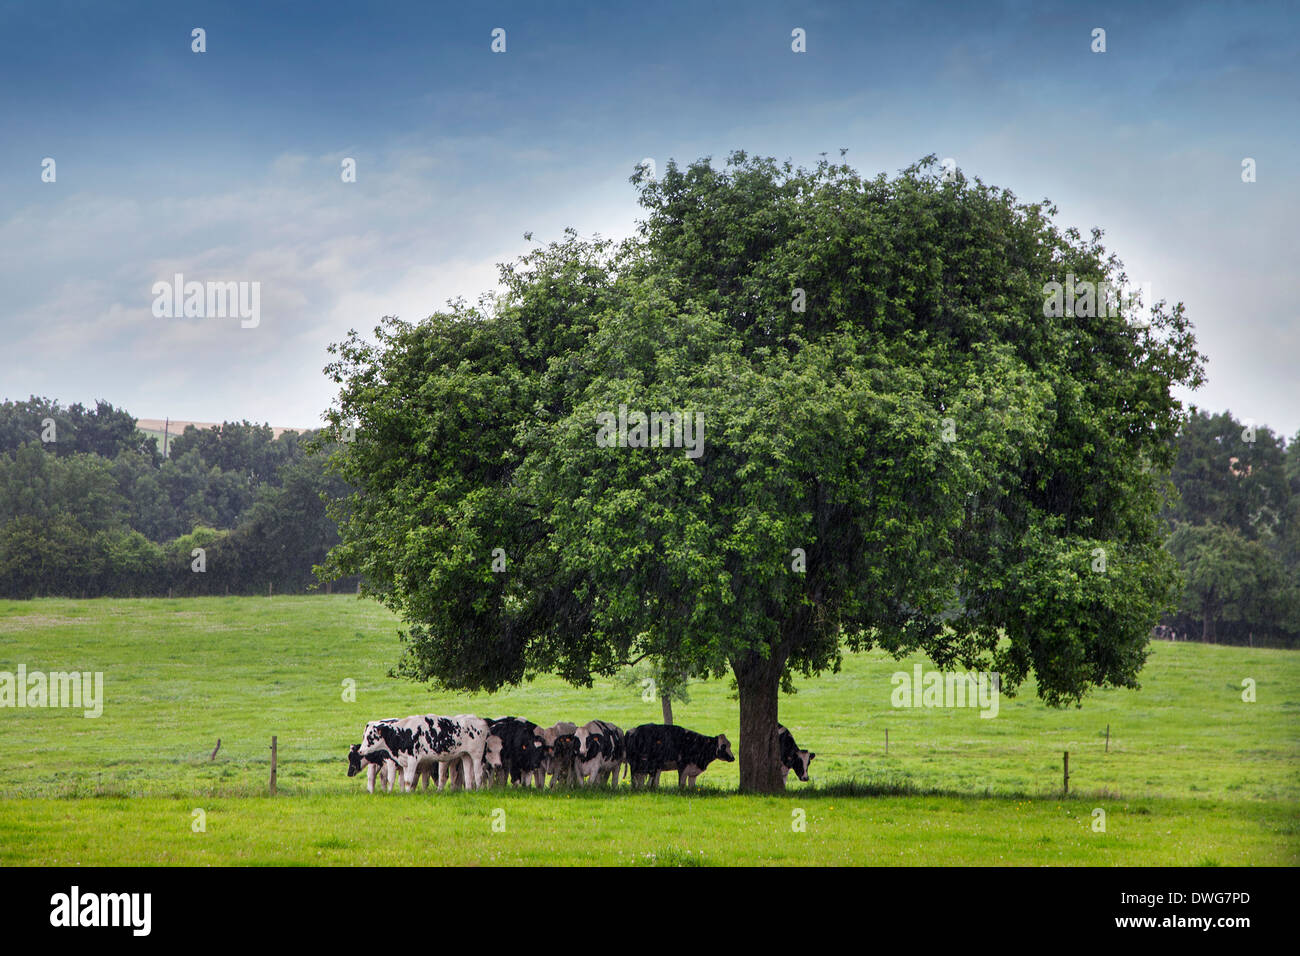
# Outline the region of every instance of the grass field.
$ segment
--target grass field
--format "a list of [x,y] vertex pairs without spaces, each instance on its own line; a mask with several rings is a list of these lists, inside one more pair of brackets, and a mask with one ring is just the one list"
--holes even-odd
[[[368,796],[360,778],[345,777],[345,753],[369,718],[429,712],[521,715],[540,723],[603,717],[626,727],[659,719],[659,703],[642,701],[639,687],[610,680],[582,690],[544,676],[516,691],[492,695],[446,695],[385,676],[401,651],[393,618],[378,605],[347,596],[0,602],[0,671],[103,671],[103,716],[52,709],[0,709],[0,864],[315,863],[903,864],[1296,865],[1300,853],[1300,655],[1286,651],[1156,642],[1139,691],[1098,691],[1079,709],[1051,710],[1027,686],[988,720],[975,709],[893,709],[891,674],[913,666],[877,653],[846,656],[842,672],[800,682],[800,692],[782,700],[782,721],[816,757],[811,785],[793,781],[784,797],[736,796],[736,764],[712,764],[697,795],[502,792]],[[690,703],[676,706],[676,721],[699,731],[738,737],[736,703],[725,681],[692,686]],[[266,797],[270,735],[278,735],[280,794]],[[1070,751],[1071,796],[1061,799],[1061,754]],[[423,838],[384,840],[396,823]],[[1242,702],[1244,678],[1255,681],[1257,701]],[[1095,809],[1105,810],[1105,833],[1093,829]],[[355,681],[355,703],[343,700],[344,681]]]

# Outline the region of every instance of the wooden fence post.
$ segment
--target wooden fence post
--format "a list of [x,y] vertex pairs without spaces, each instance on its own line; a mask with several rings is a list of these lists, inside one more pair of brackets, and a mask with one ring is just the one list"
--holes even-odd
[[1069,755],[1068,751],[1064,751],[1064,763],[1063,786],[1064,795],[1068,795],[1069,777],[1069,769],[1068,765]]
[[215,757],[220,748],[221,744],[220,738],[218,738],[215,746],[210,756],[210,761],[215,759]]
[[1107,724],[1106,731],[1106,739],[1105,752],[1108,753],[1109,751],[1109,745],[1110,731],[1109,724]]
[[276,795],[277,757],[277,738],[274,734],[271,739],[271,758],[270,781],[270,791],[271,795]]

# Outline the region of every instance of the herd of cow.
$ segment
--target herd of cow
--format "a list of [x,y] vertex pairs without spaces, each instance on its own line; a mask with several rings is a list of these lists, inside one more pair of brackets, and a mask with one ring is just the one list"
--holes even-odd
[[[510,782],[518,786],[544,786],[549,775],[551,785],[618,785],[620,773],[630,773],[632,787],[657,786],[661,771],[677,771],[679,787],[694,787],[696,778],[715,760],[736,760],[726,735],[706,736],[675,725],[644,724],[625,732],[608,721],[594,720],[581,727],[565,721],[546,728],[513,716],[488,721],[473,715],[417,715],[368,722],[360,744],[352,744],[348,756],[348,777],[367,771],[367,789],[373,794],[377,777],[383,788],[391,791],[400,772],[403,791],[416,790],[423,779],[425,789],[436,778],[437,790],[460,788],[471,789]],[[786,777],[791,769],[805,782],[814,753],[799,749],[789,731],[778,724],[781,763]]]

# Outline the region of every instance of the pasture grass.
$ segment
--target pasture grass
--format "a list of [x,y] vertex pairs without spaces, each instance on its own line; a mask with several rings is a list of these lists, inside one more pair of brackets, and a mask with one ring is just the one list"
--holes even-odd
[[[89,720],[73,709],[0,709],[0,863],[382,864],[386,863],[895,864],[1296,865],[1300,838],[1300,656],[1292,651],[1153,642],[1141,689],[1095,691],[1080,708],[1048,709],[1027,684],[989,720],[976,709],[892,708],[892,675],[925,660],[872,653],[846,655],[840,672],[798,681],[799,692],[781,701],[781,719],[803,746],[814,750],[813,780],[777,797],[736,796],[737,764],[711,764],[697,794],[505,792],[368,796],[361,779],[345,777],[345,754],[368,719],[417,713],[519,714],[542,724],[602,717],[625,727],[660,720],[660,707],[635,684],[610,679],[583,690],[546,676],[498,695],[447,694],[386,676],[402,651],[394,617],[370,600],[324,595],[308,597],[0,601],[0,671],[102,671],[105,679],[103,716]],[[678,724],[737,740],[737,707],[729,681],[692,684],[689,703],[674,707]],[[266,797],[270,735],[278,735],[280,796]],[[429,840],[383,841],[395,815]],[[1061,799],[1061,756],[1070,751],[1071,797]],[[206,813],[206,833],[190,830],[195,808]],[[1106,811],[1106,832],[1091,829],[1097,807]],[[1255,681],[1255,703],[1241,700],[1246,678]],[[805,811],[805,832],[792,829],[795,809]],[[354,681],[356,702],[344,701],[345,681]]]
[[[1241,803],[1185,799],[1112,800],[939,796],[842,797],[807,789],[777,797],[740,796],[722,791],[635,793],[585,794],[504,791],[368,795],[362,792],[243,797],[118,797],[0,800],[0,865],[625,865],[648,866],[778,865],[1117,865],[1188,866],[1297,865],[1295,809],[1277,801]],[[1105,809],[1105,832],[1093,830],[1094,809]]]

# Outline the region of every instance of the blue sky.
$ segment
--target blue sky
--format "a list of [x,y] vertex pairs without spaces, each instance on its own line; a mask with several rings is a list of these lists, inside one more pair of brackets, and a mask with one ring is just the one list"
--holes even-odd
[[[457,294],[472,299],[495,283],[495,264],[525,251],[524,231],[548,241],[570,225],[585,233],[628,235],[639,212],[627,177],[640,159],[688,161],[738,148],[810,165],[841,147],[863,173],[892,172],[931,152],[1028,200],[1051,197],[1065,225],[1100,226],[1136,281],[1149,282],[1156,297],[1185,302],[1208,360],[1209,384],[1190,400],[1295,435],[1300,429],[1295,367],[1300,335],[1293,260],[1300,209],[1300,85],[1298,5],[870,3],[444,4],[426,3],[13,3],[0,6],[0,397],[47,395],[67,402],[106,399],[141,416],[315,426],[332,393],[322,374],[326,344],[389,313],[418,319]],[[261,323],[245,330],[237,320],[154,318],[151,285],[180,271],[188,279],[261,282]],[[356,158],[357,183],[340,182],[342,158]],[[790,51],[792,28],[807,30],[807,53]],[[191,52],[192,28],[206,29],[207,53]],[[1257,160],[1257,182],[1241,182],[1242,158]],[[493,28],[506,29],[506,53],[490,52]],[[1090,51],[1093,28],[1106,29],[1106,53]],[[41,182],[43,158],[56,159],[57,181]]]

